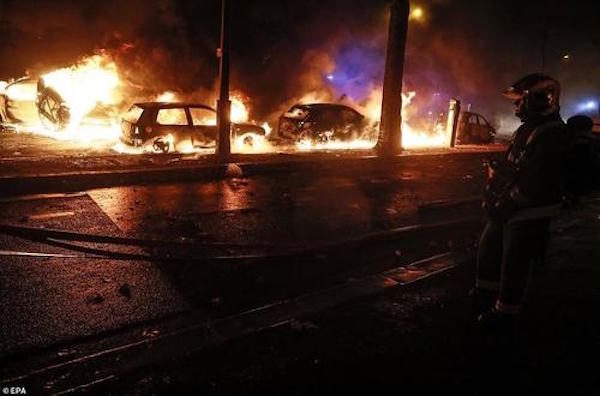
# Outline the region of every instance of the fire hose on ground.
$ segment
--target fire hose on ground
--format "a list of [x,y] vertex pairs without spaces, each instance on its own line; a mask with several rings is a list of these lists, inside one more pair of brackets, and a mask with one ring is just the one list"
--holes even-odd
[[411,225],[378,232],[368,233],[360,236],[339,241],[306,245],[286,245],[286,250],[274,253],[226,255],[220,256],[183,256],[157,255],[117,252],[74,244],[73,242],[83,242],[127,246],[159,248],[189,247],[226,247],[230,248],[273,247],[269,244],[246,244],[202,241],[194,242],[173,241],[119,237],[104,235],[81,233],[63,230],[45,229],[5,224],[0,224],[0,233],[73,251],[77,251],[85,254],[81,255],[54,253],[10,251],[4,250],[0,251],[0,256],[76,259],[90,259],[94,260],[105,259],[120,261],[175,262],[229,262],[275,260],[301,256],[309,256],[338,251],[371,243],[390,241],[405,237],[457,227],[479,227],[483,221],[479,215],[462,219]]

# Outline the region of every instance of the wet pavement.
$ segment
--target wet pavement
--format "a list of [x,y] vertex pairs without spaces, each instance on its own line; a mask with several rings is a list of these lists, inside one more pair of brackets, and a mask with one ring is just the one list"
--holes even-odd
[[[156,267],[149,263],[129,261],[70,259],[31,257],[0,257],[0,275],[3,286],[0,291],[0,303],[3,318],[10,318],[0,322],[0,331],[3,336],[0,345],[0,354],[57,343],[65,339],[90,335],[186,309],[186,302]],[[69,230],[84,230],[89,233],[105,235],[117,235],[119,230],[88,196],[82,196],[77,198],[26,201],[0,204],[3,222],[40,228],[55,228]],[[57,247],[0,234],[0,250],[53,253],[74,253]],[[125,285],[136,292],[128,295],[118,291]]]
[[563,214],[554,224],[547,262],[533,274],[526,307],[514,333],[479,329],[475,324],[468,292],[473,283],[474,263],[462,266],[411,287],[396,289],[382,295],[356,300],[339,307],[237,340],[202,354],[135,373],[110,385],[113,391],[136,394],[186,391],[199,394],[262,394],[283,393],[295,395],[330,394],[379,394],[388,393],[470,395],[545,394],[593,395],[600,391],[595,362],[600,351],[600,317],[596,314],[600,303],[599,280],[600,204],[598,200],[584,207]]
[[[40,200],[4,200],[0,204],[3,222],[27,227],[59,229],[104,235],[119,235],[177,241],[225,242],[250,245],[249,249],[201,248],[193,253],[203,255],[264,253],[317,243],[338,241],[376,231],[432,220],[419,214],[418,207],[421,202],[476,195],[481,189],[481,156],[471,156],[445,157],[442,165],[437,157],[416,157],[414,161],[391,168],[347,169],[341,173],[317,175],[301,171],[238,179],[101,189],[78,195]],[[15,319],[2,322],[0,350],[4,353],[49,345],[80,337],[93,335],[191,309],[202,312],[214,309],[206,315],[219,314],[222,308],[210,301],[249,287],[248,279],[230,283],[227,290],[216,290],[205,267],[192,263],[155,263],[127,261],[2,256],[0,273],[4,285],[0,298],[3,316]],[[14,237],[2,236],[0,249],[6,251],[74,253],[54,244],[33,242]],[[380,253],[393,261],[419,258],[408,247],[397,251],[391,246],[391,252]],[[257,284],[251,280],[254,295],[265,294],[247,303],[258,304],[272,294],[267,281]],[[141,253],[157,253],[146,249],[119,246],[118,252]],[[89,242],[85,247],[106,250],[115,247]],[[286,260],[272,265],[284,276]],[[274,288],[285,288],[285,281],[273,279]],[[118,291],[125,285],[131,290],[130,297]],[[444,246],[426,248],[433,253],[443,250]],[[227,283],[227,275],[221,275],[221,281]],[[304,279],[316,287],[320,283]],[[368,263],[369,257],[359,257]]]
[[[472,283],[473,262],[418,284],[354,302],[240,339],[182,360],[130,373],[115,383],[120,393],[149,393],[153,390],[189,389],[210,394],[262,393],[285,390],[293,394],[382,391],[392,386],[427,394],[431,389],[451,394],[488,394],[500,371],[508,384],[532,391],[576,383],[574,394],[594,394],[598,384],[584,360],[598,353],[598,270],[599,200],[585,208],[568,213],[555,223],[548,265],[535,276],[524,326],[517,341],[474,334],[467,292]],[[325,242],[334,242],[417,223],[478,215],[477,204],[452,209],[422,210],[422,204],[477,196],[482,188],[481,162],[485,154],[458,156],[417,156],[406,161],[365,167],[358,163],[341,170],[318,173],[301,170],[201,182],[105,188],[64,196],[1,199],[0,208],[3,224],[196,244],[190,251],[197,256],[268,254]],[[0,256],[0,304],[2,308],[0,359],[26,358],[46,349],[55,357],[67,357],[113,344],[105,340],[115,336],[117,343],[160,335],[153,322],[174,318],[169,326],[221,317],[346,280],[407,263],[463,245],[472,250],[474,241],[456,231],[441,236],[376,245],[377,251],[352,251],[336,256],[317,255],[308,262],[282,259],[267,265],[274,275],[259,273],[257,262],[244,263],[242,273],[194,262],[119,260],[109,258],[81,258]],[[0,251],[73,254],[73,247],[2,234]],[[74,247],[132,254],[183,254],[185,249],[148,248],[89,242]],[[506,342],[517,342],[519,347],[509,354]]]

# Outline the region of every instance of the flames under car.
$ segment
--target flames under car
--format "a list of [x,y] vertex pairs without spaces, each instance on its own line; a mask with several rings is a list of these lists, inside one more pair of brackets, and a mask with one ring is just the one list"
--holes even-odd
[[311,104],[298,104],[293,106],[285,113],[280,117],[277,132],[277,138],[284,140],[298,141],[307,140],[319,142],[324,142],[332,140],[347,141],[358,139],[367,128],[367,122],[364,116],[353,109],[347,106],[339,104],[323,103],[315,103]]
[[[122,133],[121,140],[126,144],[136,147],[152,144],[156,151],[168,152],[171,148],[167,137],[172,138],[175,144],[182,142],[190,142],[193,147],[202,148],[214,147],[218,131],[216,124],[216,110],[207,105],[195,103],[156,102],[135,103],[122,117],[121,126]],[[233,123],[231,132],[234,139],[248,134],[247,139],[252,139],[252,134],[261,136],[265,136],[265,129],[257,125],[246,123]]]

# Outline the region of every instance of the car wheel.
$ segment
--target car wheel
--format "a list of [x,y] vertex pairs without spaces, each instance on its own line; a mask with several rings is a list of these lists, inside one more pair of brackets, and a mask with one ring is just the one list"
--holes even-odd
[[153,144],[153,148],[155,152],[157,152],[168,153],[170,150],[170,146],[169,142],[161,138],[158,138],[154,140]]
[[52,89],[46,88],[40,92],[38,92],[39,96],[37,103],[38,115],[43,125],[49,130],[58,131],[65,129],[69,122],[70,118],[70,112],[67,106],[64,104],[62,99],[58,93]]
[[244,137],[243,140],[244,145],[246,145],[252,147],[254,143],[254,137],[250,135],[248,135]]

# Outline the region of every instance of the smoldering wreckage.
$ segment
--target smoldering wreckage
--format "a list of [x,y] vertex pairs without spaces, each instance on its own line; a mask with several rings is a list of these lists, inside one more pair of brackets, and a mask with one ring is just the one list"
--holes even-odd
[[[157,94],[148,94],[152,87],[138,87],[126,82],[115,63],[107,53],[102,52],[84,58],[74,65],[52,71],[37,77],[27,76],[0,84],[0,124],[3,131],[24,132],[44,135],[63,140],[71,139],[80,141],[115,140],[114,150],[118,152],[135,153],[193,152],[214,148],[217,130],[216,111],[210,103],[214,98],[194,94],[188,95],[167,91]],[[365,102],[357,103],[343,96],[336,102],[321,99],[327,95],[313,92],[307,93],[276,119],[258,122],[250,117],[251,99],[240,92],[233,92],[231,113],[233,150],[251,153],[288,149],[303,151],[325,149],[367,149],[373,147],[377,138],[381,100],[381,88],[374,88]],[[476,113],[457,111],[457,122],[450,120],[445,112],[429,122],[418,122],[419,128],[412,127],[407,111],[416,93],[403,94],[403,132],[402,145],[406,148],[443,147],[453,144],[493,144],[496,131],[484,117]]]

